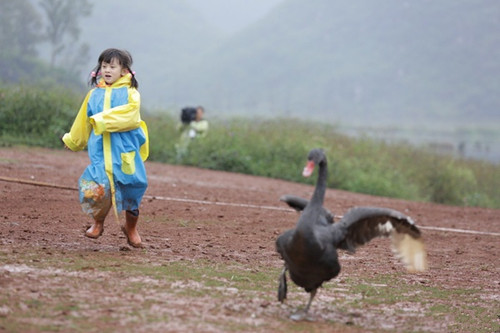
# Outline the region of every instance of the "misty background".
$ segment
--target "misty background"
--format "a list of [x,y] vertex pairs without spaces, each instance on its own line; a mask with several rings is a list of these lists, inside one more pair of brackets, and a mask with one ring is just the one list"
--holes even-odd
[[[314,0],[306,2],[299,0],[150,0],[141,2],[129,0],[86,1],[73,2],[90,5],[79,9],[74,23],[80,30],[65,43],[67,53],[53,60],[54,43],[42,43],[36,47],[40,57],[61,67],[69,67],[83,85],[87,81],[101,51],[112,46],[131,51],[144,107],[150,112],[176,112],[185,105],[204,105],[209,119],[221,119],[231,116],[262,117],[291,117],[335,125],[343,132],[354,135],[365,135],[389,141],[401,140],[432,145],[439,151],[450,152],[500,162],[500,50],[500,3],[496,0],[422,0],[418,1],[386,0],[379,2],[368,0]],[[34,6],[40,6],[40,1],[32,0]]]

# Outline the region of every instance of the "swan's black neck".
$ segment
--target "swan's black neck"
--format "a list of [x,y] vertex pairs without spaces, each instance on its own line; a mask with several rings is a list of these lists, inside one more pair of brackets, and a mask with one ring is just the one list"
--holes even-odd
[[302,245],[307,248],[307,252],[319,251],[323,246],[319,241],[314,231],[314,226],[320,222],[320,213],[322,210],[323,203],[326,190],[327,170],[327,165],[326,158],[323,158],[318,164],[318,176],[315,189],[311,198],[301,215],[297,224],[296,231],[294,238],[294,246],[298,246],[297,243]]
[[318,205],[321,206],[323,205],[327,184],[326,185],[327,179],[327,163],[326,159],[322,159],[319,164],[318,176],[315,189],[312,197],[310,201],[310,205],[317,207]]

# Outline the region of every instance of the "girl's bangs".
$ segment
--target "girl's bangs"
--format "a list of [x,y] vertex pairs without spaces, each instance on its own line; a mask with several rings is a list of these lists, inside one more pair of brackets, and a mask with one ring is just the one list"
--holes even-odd
[[107,63],[111,63],[112,59],[117,59],[117,61],[121,64],[119,65],[123,65],[123,60],[119,51],[115,50],[108,50],[104,52],[103,52],[100,57],[99,60],[99,64],[103,63],[103,62]]

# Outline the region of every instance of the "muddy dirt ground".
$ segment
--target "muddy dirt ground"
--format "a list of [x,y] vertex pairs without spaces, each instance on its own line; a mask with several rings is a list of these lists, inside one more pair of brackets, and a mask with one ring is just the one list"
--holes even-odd
[[[79,177],[88,163],[87,153],[35,148],[0,148],[0,270],[0,331],[143,331],[154,332],[283,331],[288,330],[326,332],[386,332],[418,331],[429,332],[491,332],[499,330],[500,300],[500,210],[456,207],[376,197],[328,189],[324,205],[336,214],[342,214],[354,206],[365,205],[389,207],[410,215],[422,229],[428,252],[429,271],[418,274],[408,274],[392,254],[387,240],[374,240],[352,256],[341,254],[342,272],[338,278],[319,291],[311,309],[315,317],[315,322],[295,323],[287,319],[292,310],[307,301],[307,295],[300,289],[291,289],[289,302],[282,305],[275,300],[274,289],[271,295],[242,291],[230,286],[221,289],[218,297],[211,297],[210,287],[190,279],[135,277],[152,280],[139,290],[130,290],[130,278],[107,267],[128,262],[146,263],[152,267],[182,263],[188,267],[202,263],[211,267],[234,267],[252,272],[278,272],[283,265],[274,248],[274,241],[281,232],[294,226],[298,215],[278,200],[281,195],[289,193],[309,198],[314,187],[279,180],[187,167],[147,162],[149,186],[142,204],[139,228],[144,244],[144,249],[130,249],[111,215],[106,221],[104,234],[96,241],[82,236],[90,221],[80,208],[75,188]],[[343,300],[360,296],[349,292],[353,281],[375,281],[379,275],[409,286],[420,286],[442,292],[431,301],[409,304],[412,298],[381,304],[367,300],[362,292],[355,309]],[[79,256],[97,265],[70,270],[63,263]],[[67,305],[69,297],[73,303],[50,316],[37,306],[57,309],[57,302]],[[199,295],[174,292],[183,288],[207,290]],[[96,269],[101,259],[108,270]],[[470,305],[462,293],[471,291]]]

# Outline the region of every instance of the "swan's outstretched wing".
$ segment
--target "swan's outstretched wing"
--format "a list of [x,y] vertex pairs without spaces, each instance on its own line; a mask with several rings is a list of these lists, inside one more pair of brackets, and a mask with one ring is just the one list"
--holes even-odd
[[[282,201],[286,203],[292,208],[299,212],[303,211],[306,206],[307,206],[308,202],[308,200],[297,196],[291,195],[284,195],[280,197],[280,201]],[[324,215],[329,223],[333,223],[334,221],[334,215],[327,209],[323,207],[322,208],[322,215]]]
[[391,237],[393,242],[393,249],[400,257],[409,271],[423,271],[427,269],[427,261],[425,248],[422,240],[420,231],[415,225],[411,218],[397,211],[385,208],[373,207],[356,207],[351,209],[344,215],[340,221],[332,225],[332,230],[337,248],[354,252],[357,247],[365,244],[376,237]]

